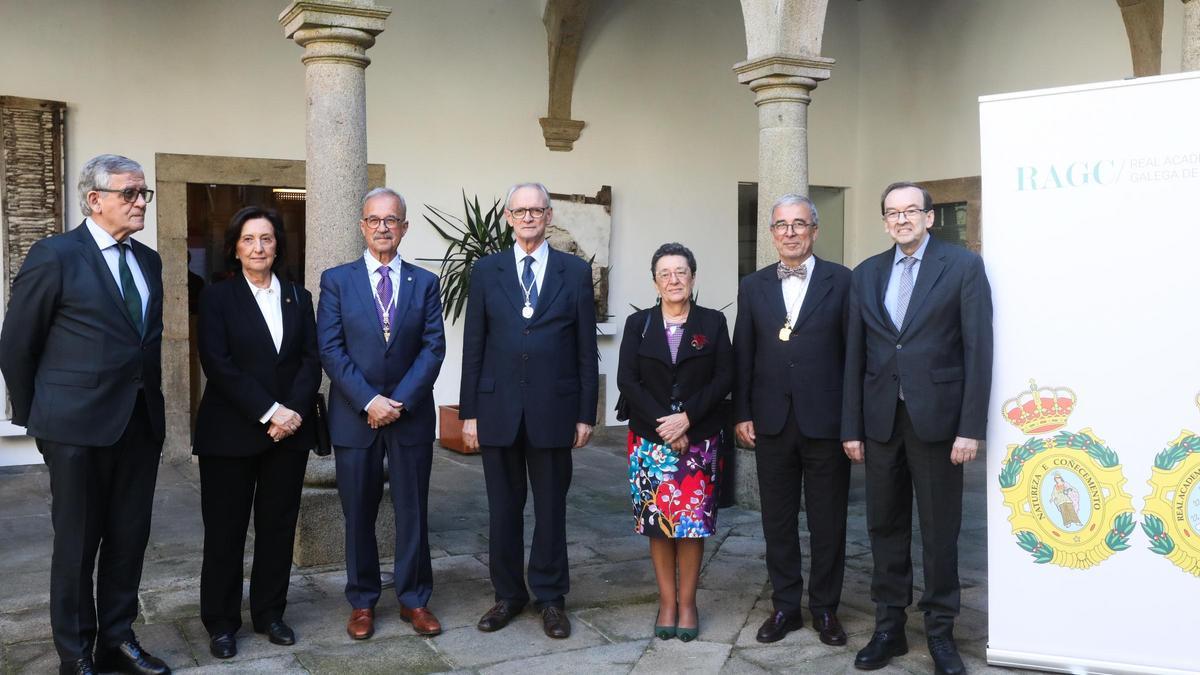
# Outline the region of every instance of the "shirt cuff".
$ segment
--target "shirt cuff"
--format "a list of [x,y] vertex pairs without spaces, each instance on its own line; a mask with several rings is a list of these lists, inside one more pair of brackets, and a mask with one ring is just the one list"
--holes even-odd
[[281,407],[281,403],[275,402],[271,407],[263,416],[259,418],[260,423],[267,424],[276,411]]
[[363,408],[363,411],[366,412],[368,411],[371,405],[376,399],[380,398],[381,395],[377,394],[373,396]]

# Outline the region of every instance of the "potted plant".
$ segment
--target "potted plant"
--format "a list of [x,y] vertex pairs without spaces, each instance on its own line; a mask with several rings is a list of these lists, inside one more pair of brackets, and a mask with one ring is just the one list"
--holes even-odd
[[[428,204],[424,205],[429,212],[423,218],[449,243],[444,255],[441,259],[422,259],[439,261],[441,265],[439,274],[444,317],[454,324],[461,315],[467,299],[473,266],[481,257],[514,247],[514,232],[505,221],[500,199],[496,199],[488,212],[483,211],[477,196],[471,202],[463,190],[464,218],[460,218]],[[439,442],[443,447],[464,454],[475,454],[467,451],[463,442],[459,405],[439,405]]]

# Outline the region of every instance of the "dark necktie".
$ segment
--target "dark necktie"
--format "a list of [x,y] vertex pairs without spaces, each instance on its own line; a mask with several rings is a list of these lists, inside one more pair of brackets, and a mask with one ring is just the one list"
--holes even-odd
[[522,274],[522,283],[524,288],[527,289],[528,303],[531,307],[536,307],[538,296],[538,292],[535,275],[532,269],[532,264],[534,260],[533,256],[527,255],[524,259],[524,270]]
[[144,330],[142,311],[142,300],[126,257],[126,251],[132,249],[128,244],[118,243],[118,251],[119,263],[118,267],[122,293],[127,311],[138,333],[142,334]]
[[378,301],[376,306],[381,324],[384,328],[386,334],[390,337],[391,327],[391,321],[393,314],[393,307],[392,303],[393,289],[388,266],[382,266],[377,269],[380,276],[377,286]]

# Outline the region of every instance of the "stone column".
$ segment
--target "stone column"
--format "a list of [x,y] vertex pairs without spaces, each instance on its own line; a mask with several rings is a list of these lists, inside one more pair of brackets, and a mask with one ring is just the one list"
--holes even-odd
[[365,69],[370,62],[365,51],[373,45],[392,10],[374,4],[371,0],[295,0],[278,16],[286,36],[305,48],[301,59],[305,66],[307,117],[306,134],[306,225],[305,280],[315,299],[319,292],[317,281],[322,271],[351,259],[362,250],[361,236],[356,224],[360,217],[360,201],[367,188],[367,161]]
[[[392,10],[375,5],[371,0],[295,0],[278,16],[286,37],[304,48],[307,116],[306,133],[306,216],[305,283],[318,300],[320,273],[361,254],[363,243],[357,223],[361,216],[360,202],[368,187],[365,88],[365,67],[371,63],[365,52],[374,44]],[[343,520],[335,480],[334,462],[329,458],[308,462],[292,561],[299,566],[342,563],[345,559]],[[394,525],[391,508],[383,508],[376,526],[381,550],[388,551],[394,544]],[[390,501],[385,493],[384,505]]]
[[763,266],[777,259],[770,232],[766,227],[772,203],[780,195],[791,192],[807,195],[809,186],[808,173],[807,116],[812,91],[820,81],[829,78],[834,61],[820,56],[791,56],[778,54],[739,63],[734,68],[740,83],[747,84],[754,93],[759,116],[758,206],[757,251],[757,265]]
[[1200,70],[1200,0],[1182,0],[1184,7],[1184,16],[1183,39],[1181,72]]

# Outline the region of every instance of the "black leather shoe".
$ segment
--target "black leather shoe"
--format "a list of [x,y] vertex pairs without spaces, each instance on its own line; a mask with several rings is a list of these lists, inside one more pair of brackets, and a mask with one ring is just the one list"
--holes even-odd
[[277,645],[289,646],[294,645],[296,641],[293,629],[289,626],[280,618],[273,620],[263,629],[256,627],[254,632],[267,635],[270,642]]
[[480,631],[491,632],[499,630],[503,628],[517,615],[522,611],[523,606],[509,601],[498,601],[495,605],[486,612],[476,625]]
[[210,641],[210,652],[215,658],[222,659],[226,659],[231,658],[237,654],[237,645],[234,633],[218,633],[211,636]]
[[60,663],[59,672],[60,675],[94,675],[97,673],[91,657],[85,657],[71,662],[64,662]]
[[548,637],[556,639],[564,639],[569,637],[571,632],[571,625],[569,619],[563,609],[556,606],[550,605],[545,607],[541,610],[544,632]]
[[928,640],[929,652],[934,662],[936,675],[963,675],[967,671],[960,656],[954,638],[930,636]]
[[802,615],[798,612],[790,616],[781,611],[776,611],[763,622],[756,635],[756,640],[761,643],[771,643],[776,642],[784,638],[788,632],[802,628],[804,624]]
[[884,631],[874,633],[868,644],[857,654],[854,665],[858,670],[874,670],[882,668],[887,665],[893,657],[905,655],[909,650],[904,632],[888,632]]
[[97,648],[95,659],[96,669],[100,671],[111,671],[127,673],[138,675],[168,675],[172,671],[163,661],[142,648],[135,638],[109,647],[105,649]]
[[835,613],[827,611],[814,612],[813,619],[814,629],[818,631],[820,641],[825,644],[833,646],[843,646],[847,644],[847,636]]

